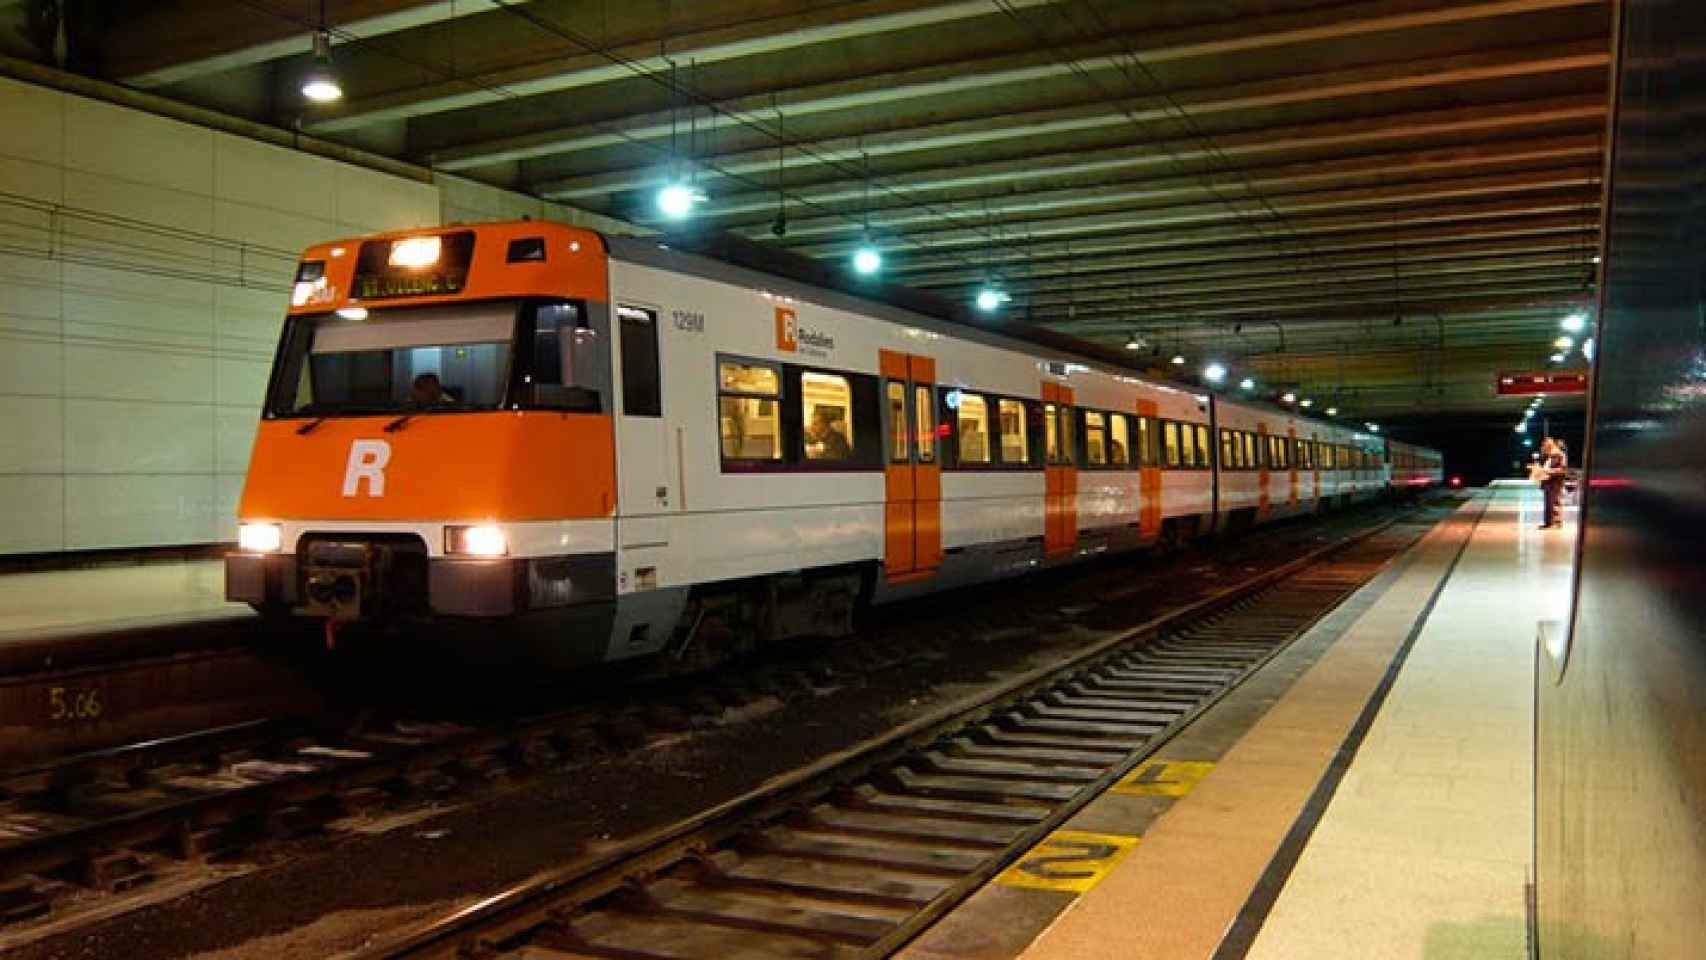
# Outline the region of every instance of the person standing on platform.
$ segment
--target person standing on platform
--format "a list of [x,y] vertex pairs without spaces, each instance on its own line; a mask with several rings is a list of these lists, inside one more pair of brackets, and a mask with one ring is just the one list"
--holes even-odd
[[1567,474],[1567,459],[1562,445],[1550,438],[1546,438],[1542,443],[1541,474],[1541,485],[1544,497],[1544,508],[1542,529],[1562,527],[1560,503]]

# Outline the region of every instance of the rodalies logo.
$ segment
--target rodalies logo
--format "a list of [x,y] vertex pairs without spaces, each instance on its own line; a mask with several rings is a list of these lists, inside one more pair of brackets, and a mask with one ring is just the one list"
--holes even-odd
[[779,350],[786,352],[798,352],[819,357],[827,357],[834,348],[835,342],[832,336],[800,326],[796,311],[792,307],[776,306],[775,313],[776,345]]

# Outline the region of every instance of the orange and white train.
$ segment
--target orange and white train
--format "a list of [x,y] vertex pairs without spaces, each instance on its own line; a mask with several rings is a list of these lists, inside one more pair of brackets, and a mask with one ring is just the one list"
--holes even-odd
[[634,239],[528,220],[372,236],[312,246],[302,257],[239,510],[239,549],[227,558],[227,596],[283,618],[461,627],[491,646],[518,637],[564,661],[612,660],[675,651],[698,643],[846,632],[860,607],[1115,552],[1246,527],[1442,480],[1439,454],[1344,426],[1144,380],[1063,353]]

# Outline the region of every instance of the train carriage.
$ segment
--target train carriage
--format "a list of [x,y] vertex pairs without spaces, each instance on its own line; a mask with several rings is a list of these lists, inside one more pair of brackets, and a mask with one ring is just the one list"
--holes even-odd
[[[845,632],[860,606],[1208,532],[1250,501],[1250,524],[1316,508],[1334,489],[1301,472],[1317,455],[1297,440],[1340,428],[1094,367],[1079,358],[639,240],[611,238],[564,225],[521,221],[356,238],[312,247],[302,258],[239,511],[240,549],[227,560],[227,594],[274,614],[341,624],[434,622],[492,638],[527,638],[562,659],[584,661],[648,655],[717,635],[767,638]],[[1242,437],[1234,470],[1217,450],[1216,410]]]

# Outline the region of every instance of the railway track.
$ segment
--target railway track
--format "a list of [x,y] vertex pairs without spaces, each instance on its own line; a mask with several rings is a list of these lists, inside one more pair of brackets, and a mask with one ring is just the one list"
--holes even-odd
[[726,804],[499,894],[427,926],[401,933],[360,954],[362,960],[449,957],[647,960],[699,957],[880,957],[898,948],[1028,850],[1295,639],[1426,530],[1389,521],[1084,650],[1064,664],[1043,668],[776,780]]
[[[211,860],[240,861],[249,849],[316,833],[339,820],[429,806],[455,793],[557,769],[602,750],[632,750],[654,737],[709,723],[708,718],[761,697],[806,694],[845,675],[902,665],[919,651],[880,639],[863,644],[862,665],[838,659],[734,665],[738,686],[714,680],[705,687],[653,689],[646,695],[584,702],[531,717],[487,724],[392,722],[331,730],[300,720],[258,720],[136,743],[0,772],[0,944],[33,937],[28,922],[59,914],[60,904],[87,904],[88,895],[135,894],[166,880],[183,881]],[[897,783],[935,801],[990,806],[988,799],[956,798],[954,792],[996,771],[1028,778],[1020,795],[1057,800],[1097,780],[1108,766],[1188,717],[1266,655],[1270,641],[1234,643],[1215,632],[1253,627],[1205,624],[1191,638],[1163,640],[1123,669],[1139,673],[1083,680],[1051,692],[1055,700],[1026,722],[992,715],[933,749],[924,766],[897,767],[878,785]],[[1114,567],[1092,582],[1102,603],[1074,608],[1087,620],[1131,622],[1113,606],[1155,602]],[[1011,805],[992,819],[970,818],[984,838],[1018,836],[1038,823],[1027,808]],[[1315,536],[1305,528],[1268,532],[1266,549],[1296,550]],[[984,850],[969,839],[943,861],[957,864]],[[783,839],[820,835],[797,824],[779,828]],[[841,820],[857,824],[874,814],[855,803]],[[1366,535],[1368,518],[1331,520],[1330,526],[1355,525]],[[1259,556],[1265,546],[1254,538],[1238,547]],[[931,887],[928,876],[911,880],[914,893]],[[1196,594],[1174,587],[1179,603],[1203,594]],[[1210,603],[1216,610],[1232,601],[1224,594]],[[937,824],[950,846],[956,831]],[[882,906],[881,917],[900,909],[899,903]],[[1185,613],[1207,615],[1196,603]],[[1137,714],[1119,712],[1146,703]]]

